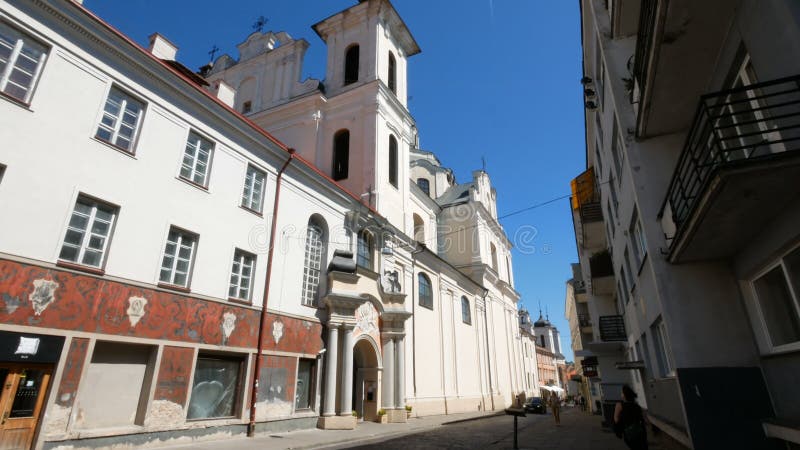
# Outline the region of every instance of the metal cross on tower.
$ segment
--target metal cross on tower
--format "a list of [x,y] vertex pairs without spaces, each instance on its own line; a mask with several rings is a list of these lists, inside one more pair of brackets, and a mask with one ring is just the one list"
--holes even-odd
[[214,44],[211,49],[208,53],[210,57],[210,60],[213,61],[216,53],[220,50],[215,44]]
[[253,29],[259,32],[263,32],[263,27],[267,24],[268,20],[269,19],[265,18],[263,15],[258,17],[252,26]]

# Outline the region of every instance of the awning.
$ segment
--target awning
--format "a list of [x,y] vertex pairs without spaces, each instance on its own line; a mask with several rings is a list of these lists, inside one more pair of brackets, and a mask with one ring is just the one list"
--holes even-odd
[[543,389],[554,392],[565,392],[564,389],[561,388],[556,386],[549,386],[543,385],[545,386],[540,386],[541,389]]

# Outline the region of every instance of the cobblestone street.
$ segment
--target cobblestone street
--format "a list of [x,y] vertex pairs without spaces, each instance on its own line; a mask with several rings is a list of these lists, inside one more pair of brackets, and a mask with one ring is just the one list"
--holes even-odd
[[[412,419],[406,424],[389,424],[361,423],[355,431],[336,431],[308,430],[283,433],[275,433],[252,439],[242,437],[221,441],[193,444],[172,449],[211,450],[270,449],[403,449],[513,449],[513,418],[505,415],[464,414],[445,416],[432,416]],[[520,449],[550,450],[625,450],[627,446],[611,432],[601,428],[599,416],[586,414],[576,409],[566,408],[562,414],[562,426],[555,426],[551,415],[530,415],[519,419],[518,445]],[[650,450],[667,450],[651,439]]]

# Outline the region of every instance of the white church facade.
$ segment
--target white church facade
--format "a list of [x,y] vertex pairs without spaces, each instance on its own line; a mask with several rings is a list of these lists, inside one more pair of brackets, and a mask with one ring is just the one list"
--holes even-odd
[[20,425],[18,433],[0,435],[0,444],[14,438],[21,448],[104,447],[132,442],[147,446],[169,439],[178,442],[306,427],[355,428],[359,420],[377,420],[382,409],[390,422],[403,422],[409,416],[503,409],[521,392],[536,390],[526,372],[517,313],[510,242],[497,219],[496,193],[485,170],[474,171],[469,182],[459,183],[432,153],[419,148],[419,132],[407,106],[407,60],[421,50],[389,0],[365,0],[312,26],[328,48],[325,80],[299,80],[307,42],[282,33],[255,32],[240,45],[238,58],[224,55],[197,75],[176,61],[177,47],[159,34],[152,35],[149,49],[143,49],[75,1],[47,0],[33,3],[0,1],[0,123],[0,168],[0,274],[0,374],[11,388],[4,395],[36,399],[25,411],[5,398],[0,403]]

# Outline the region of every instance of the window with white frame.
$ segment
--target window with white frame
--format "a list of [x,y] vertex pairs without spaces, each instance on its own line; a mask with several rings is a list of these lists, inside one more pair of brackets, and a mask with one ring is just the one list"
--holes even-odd
[[109,92],[95,137],[133,154],[134,143],[140,126],[144,108],[144,104],[115,86]]
[[236,248],[232,265],[228,294],[229,298],[247,301],[251,301],[251,292],[256,256],[252,254]]
[[635,259],[636,267],[639,268],[647,253],[647,248],[645,238],[638,215],[638,210],[634,209],[633,215],[629,229],[629,234],[632,241],[633,252]]
[[651,333],[653,337],[655,349],[657,366],[658,366],[658,375],[663,378],[671,375],[673,369],[670,360],[668,345],[667,340],[666,328],[663,320],[659,317],[651,326]]
[[47,48],[26,34],[4,22],[0,20],[0,92],[26,104],[30,102],[34,86],[40,74],[45,61]]
[[180,176],[185,179],[206,188],[208,177],[214,145],[211,141],[199,135],[198,133],[191,131],[188,136],[180,172]]
[[462,296],[461,299],[462,318],[462,322],[466,324],[471,324],[471,313],[470,302],[466,296]]
[[246,175],[242,199],[242,206],[250,210],[257,212],[262,212],[263,204],[264,182],[266,176],[264,172],[251,165],[248,165]]
[[429,309],[433,309],[433,292],[431,282],[427,275],[420,273],[418,275],[418,285],[419,305]]
[[304,270],[302,290],[302,304],[306,306],[314,306],[316,305],[321,275],[323,259],[323,253],[325,245],[324,236],[324,229],[318,221],[312,218],[309,222],[307,228],[305,248]]
[[772,350],[780,350],[783,346],[800,343],[800,247],[796,247],[781,258],[764,272],[752,281],[752,288],[757,309],[763,323],[762,331],[765,335]]
[[175,227],[171,227],[168,236],[163,256],[159,279],[160,282],[176,286],[184,287],[188,287],[198,240],[198,235],[180,229]]
[[374,246],[372,234],[370,234],[368,230],[363,230],[358,234],[357,245],[357,265],[364,268],[371,270],[373,269],[373,258]]
[[60,260],[97,268],[102,267],[106,254],[117,212],[117,208],[80,195],[77,200],[69,221],[61,250],[59,256]]

